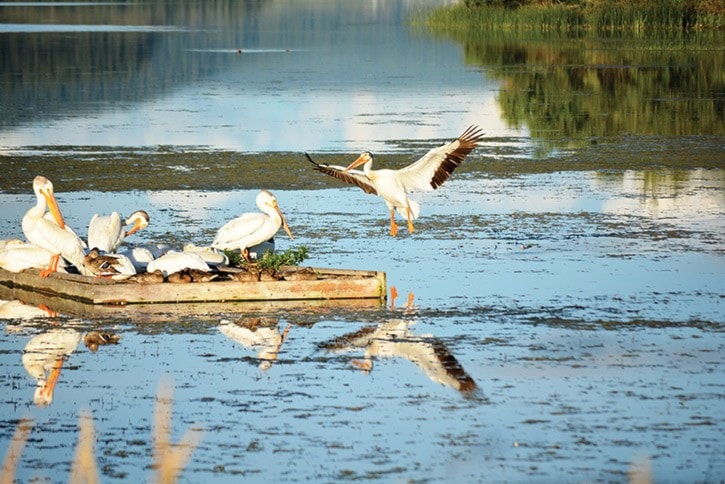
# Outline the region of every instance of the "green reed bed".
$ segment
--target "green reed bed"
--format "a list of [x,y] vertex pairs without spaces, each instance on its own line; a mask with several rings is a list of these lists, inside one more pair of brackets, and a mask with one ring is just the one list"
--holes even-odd
[[649,33],[654,32],[672,32],[692,30],[719,30],[725,27],[725,8],[721,3],[709,0],[604,0],[536,1],[521,0],[514,2],[507,0],[468,0],[463,3],[450,7],[435,9],[413,22],[439,32],[462,29],[473,31],[533,33],[565,32],[569,33],[582,32],[606,33],[611,32]]

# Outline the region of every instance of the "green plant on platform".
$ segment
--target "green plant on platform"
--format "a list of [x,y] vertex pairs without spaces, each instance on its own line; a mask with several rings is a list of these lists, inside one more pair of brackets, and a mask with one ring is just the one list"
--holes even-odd
[[[271,269],[276,271],[282,266],[288,265],[295,266],[300,264],[308,258],[308,250],[306,246],[301,246],[295,249],[289,249],[283,252],[276,253],[267,250],[261,257],[256,260],[255,264],[262,269]],[[242,258],[240,251],[235,251],[225,250],[224,252],[229,259],[230,266],[244,266],[250,264]]]

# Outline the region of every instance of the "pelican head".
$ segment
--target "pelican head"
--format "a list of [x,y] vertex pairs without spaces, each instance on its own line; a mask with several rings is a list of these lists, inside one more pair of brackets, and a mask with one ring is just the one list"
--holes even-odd
[[53,217],[60,228],[65,228],[65,224],[56,199],[54,195],[54,191],[52,182],[44,176],[37,175],[34,179],[33,184],[33,188],[37,198],[40,200],[41,196],[45,201],[48,208]]
[[267,190],[263,190],[257,195],[256,202],[258,207],[263,211],[267,213],[273,210],[278,214],[282,222],[282,226],[289,236],[292,241],[294,238],[284,216],[279,207],[275,196]]
[[366,165],[369,163],[371,167],[373,160],[373,154],[369,151],[365,151],[353,162],[343,171],[348,171],[361,165]]
[[147,227],[149,224],[150,218],[147,212],[143,210],[139,210],[132,213],[129,217],[125,219],[125,225],[129,225],[133,224],[132,228],[126,232],[125,236],[128,236],[142,229]]

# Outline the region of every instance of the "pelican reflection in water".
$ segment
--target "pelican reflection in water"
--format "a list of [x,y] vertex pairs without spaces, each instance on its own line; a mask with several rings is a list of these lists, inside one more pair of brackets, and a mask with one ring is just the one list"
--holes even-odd
[[[321,345],[322,349],[335,352],[352,352],[364,350],[364,358],[351,361],[353,365],[367,373],[372,372],[375,358],[403,358],[413,363],[433,381],[455,389],[465,394],[470,394],[477,389],[477,385],[441,340],[431,335],[416,335],[409,328],[416,320],[395,318],[376,326],[369,326],[334,339]],[[395,288],[391,288],[392,308],[397,295]],[[412,307],[412,293],[408,299],[408,310]]]
[[34,404],[41,406],[49,405],[53,401],[55,388],[65,361],[71,353],[75,350],[82,338],[82,333],[73,329],[65,328],[55,328],[35,336],[26,344],[22,358],[23,365],[28,374],[36,380],[37,384],[34,396]]
[[225,336],[235,341],[244,347],[257,350],[257,357],[260,361],[259,366],[260,370],[265,371],[269,369],[277,359],[279,353],[290,329],[289,323],[284,330],[280,331],[278,323],[276,319],[266,318],[251,318],[234,322],[223,320],[219,327],[220,332]]

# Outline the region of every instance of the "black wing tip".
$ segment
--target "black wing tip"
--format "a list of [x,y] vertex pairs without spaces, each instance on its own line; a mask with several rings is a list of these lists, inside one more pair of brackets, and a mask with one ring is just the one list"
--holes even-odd
[[304,152],[305,157],[312,163],[317,166],[319,166],[319,164],[313,160],[311,156],[306,152]]
[[480,142],[483,138],[484,133],[481,127],[475,124],[471,124],[458,138],[459,140],[464,142],[471,143],[476,143]]

